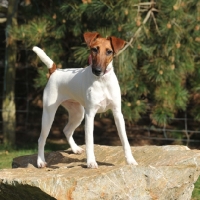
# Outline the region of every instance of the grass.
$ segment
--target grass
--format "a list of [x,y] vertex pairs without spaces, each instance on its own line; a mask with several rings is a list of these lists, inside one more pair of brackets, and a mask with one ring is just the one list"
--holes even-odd
[[[20,147],[20,149],[18,148],[12,149],[14,148],[7,148],[3,145],[0,145],[0,169],[8,169],[12,168],[12,162],[13,158],[20,156],[27,155],[29,155],[37,153],[37,145],[31,145]],[[61,144],[47,143],[45,147],[46,152],[50,151],[54,151],[64,149],[68,149],[66,148],[70,147],[65,144]],[[192,195],[192,199],[190,200],[199,200],[200,198],[200,177],[195,184],[195,187]]]
[[27,149],[24,147],[21,149],[16,148],[18,147],[14,148],[10,147],[11,146],[6,146],[2,144],[0,144],[0,169],[7,169],[12,168],[12,162],[13,158],[20,156],[26,155],[33,154],[37,152],[37,149],[32,147],[33,148]]
[[1,159],[0,165],[0,169],[5,169],[12,168],[12,162],[13,158],[20,156],[26,155],[35,154],[37,151],[33,149],[34,150],[6,150],[0,151],[0,161]]
[[[37,144],[33,144],[25,145],[18,147],[13,148],[11,147],[5,147],[4,145],[0,144],[0,169],[7,169],[12,168],[12,162],[13,158],[20,156],[29,155],[37,153]],[[63,144],[47,143],[45,146],[45,152],[53,151],[62,150],[69,148],[70,147],[66,144],[62,143]]]
[[192,194],[192,200],[199,200],[200,198],[200,179],[199,177],[196,183],[195,182],[195,187]]

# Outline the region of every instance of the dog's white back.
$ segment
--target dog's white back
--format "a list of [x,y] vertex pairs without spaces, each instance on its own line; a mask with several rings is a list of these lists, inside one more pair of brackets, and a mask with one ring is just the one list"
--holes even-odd
[[[45,96],[46,93],[51,94],[51,98],[44,99],[45,103],[50,106],[50,105],[55,103],[57,100],[59,104],[67,100],[71,100],[76,101],[84,107],[88,106],[89,103],[91,107],[93,103],[97,109],[97,105],[99,108],[98,112],[103,112],[110,108],[112,105],[113,100],[117,98],[121,98],[119,85],[113,69],[108,73],[101,77],[97,77],[92,73],[91,66],[87,66],[89,67],[78,69],[57,69],[51,76],[50,80],[52,80],[48,82],[44,91]],[[106,110],[105,106],[109,106]],[[121,102],[121,99],[117,100]]]

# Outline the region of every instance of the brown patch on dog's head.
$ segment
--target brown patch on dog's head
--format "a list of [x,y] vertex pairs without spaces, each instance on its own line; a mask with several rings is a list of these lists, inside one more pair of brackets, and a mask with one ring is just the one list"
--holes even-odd
[[113,60],[114,54],[116,54],[119,50],[123,48],[125,44],[125,41],[123,40],[112,36],[108,38],[102,38],[99,33],[95,32],[88,32],[84,34],[84,38],[86,43],[90,49],[91,51],[91,61],[88,63],[90,63],[92,68],[92,72],[97,76],[101,76],[105,74],[106,72],[107,67],[112,60]]
[[90,45],[95,39],[96,41],[96,38],[100,37],[100,34],[97,32],[88,32],[84,33],[83,37],[84,35],[84,39],[88,47],[90,47]]
[[120,50],[125,46],[125,41],[119,38],[112,36],[107,39],[110,39],[111,43],[112,46],[115,54],[117,54],[119,51]]

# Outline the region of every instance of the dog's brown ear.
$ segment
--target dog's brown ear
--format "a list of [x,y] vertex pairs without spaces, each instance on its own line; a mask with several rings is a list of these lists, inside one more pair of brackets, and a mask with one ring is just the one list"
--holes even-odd
[[110,39],[111,43],[112,46],[115,54],[117,54],[119,50],[120,50],[124,47],[126,42],[123,40],[119,38],[117,38],[113,36],[112,36],[107,39]]
[[89,47],[94,40],[100,36],[101,35],[97,32],[88,32],[84,33],[83,37],[84,35],[84,39],[88,47]]

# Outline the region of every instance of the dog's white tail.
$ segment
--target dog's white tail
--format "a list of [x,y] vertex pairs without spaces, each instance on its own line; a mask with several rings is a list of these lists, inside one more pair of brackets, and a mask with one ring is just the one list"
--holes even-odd
[[38,47],[34,46],[32,50],[39,56],[42,61],[43,63],[44,61],[44,63],[49,69],[52,68],[52,67],[54,63],[46,54],[43,50]]

